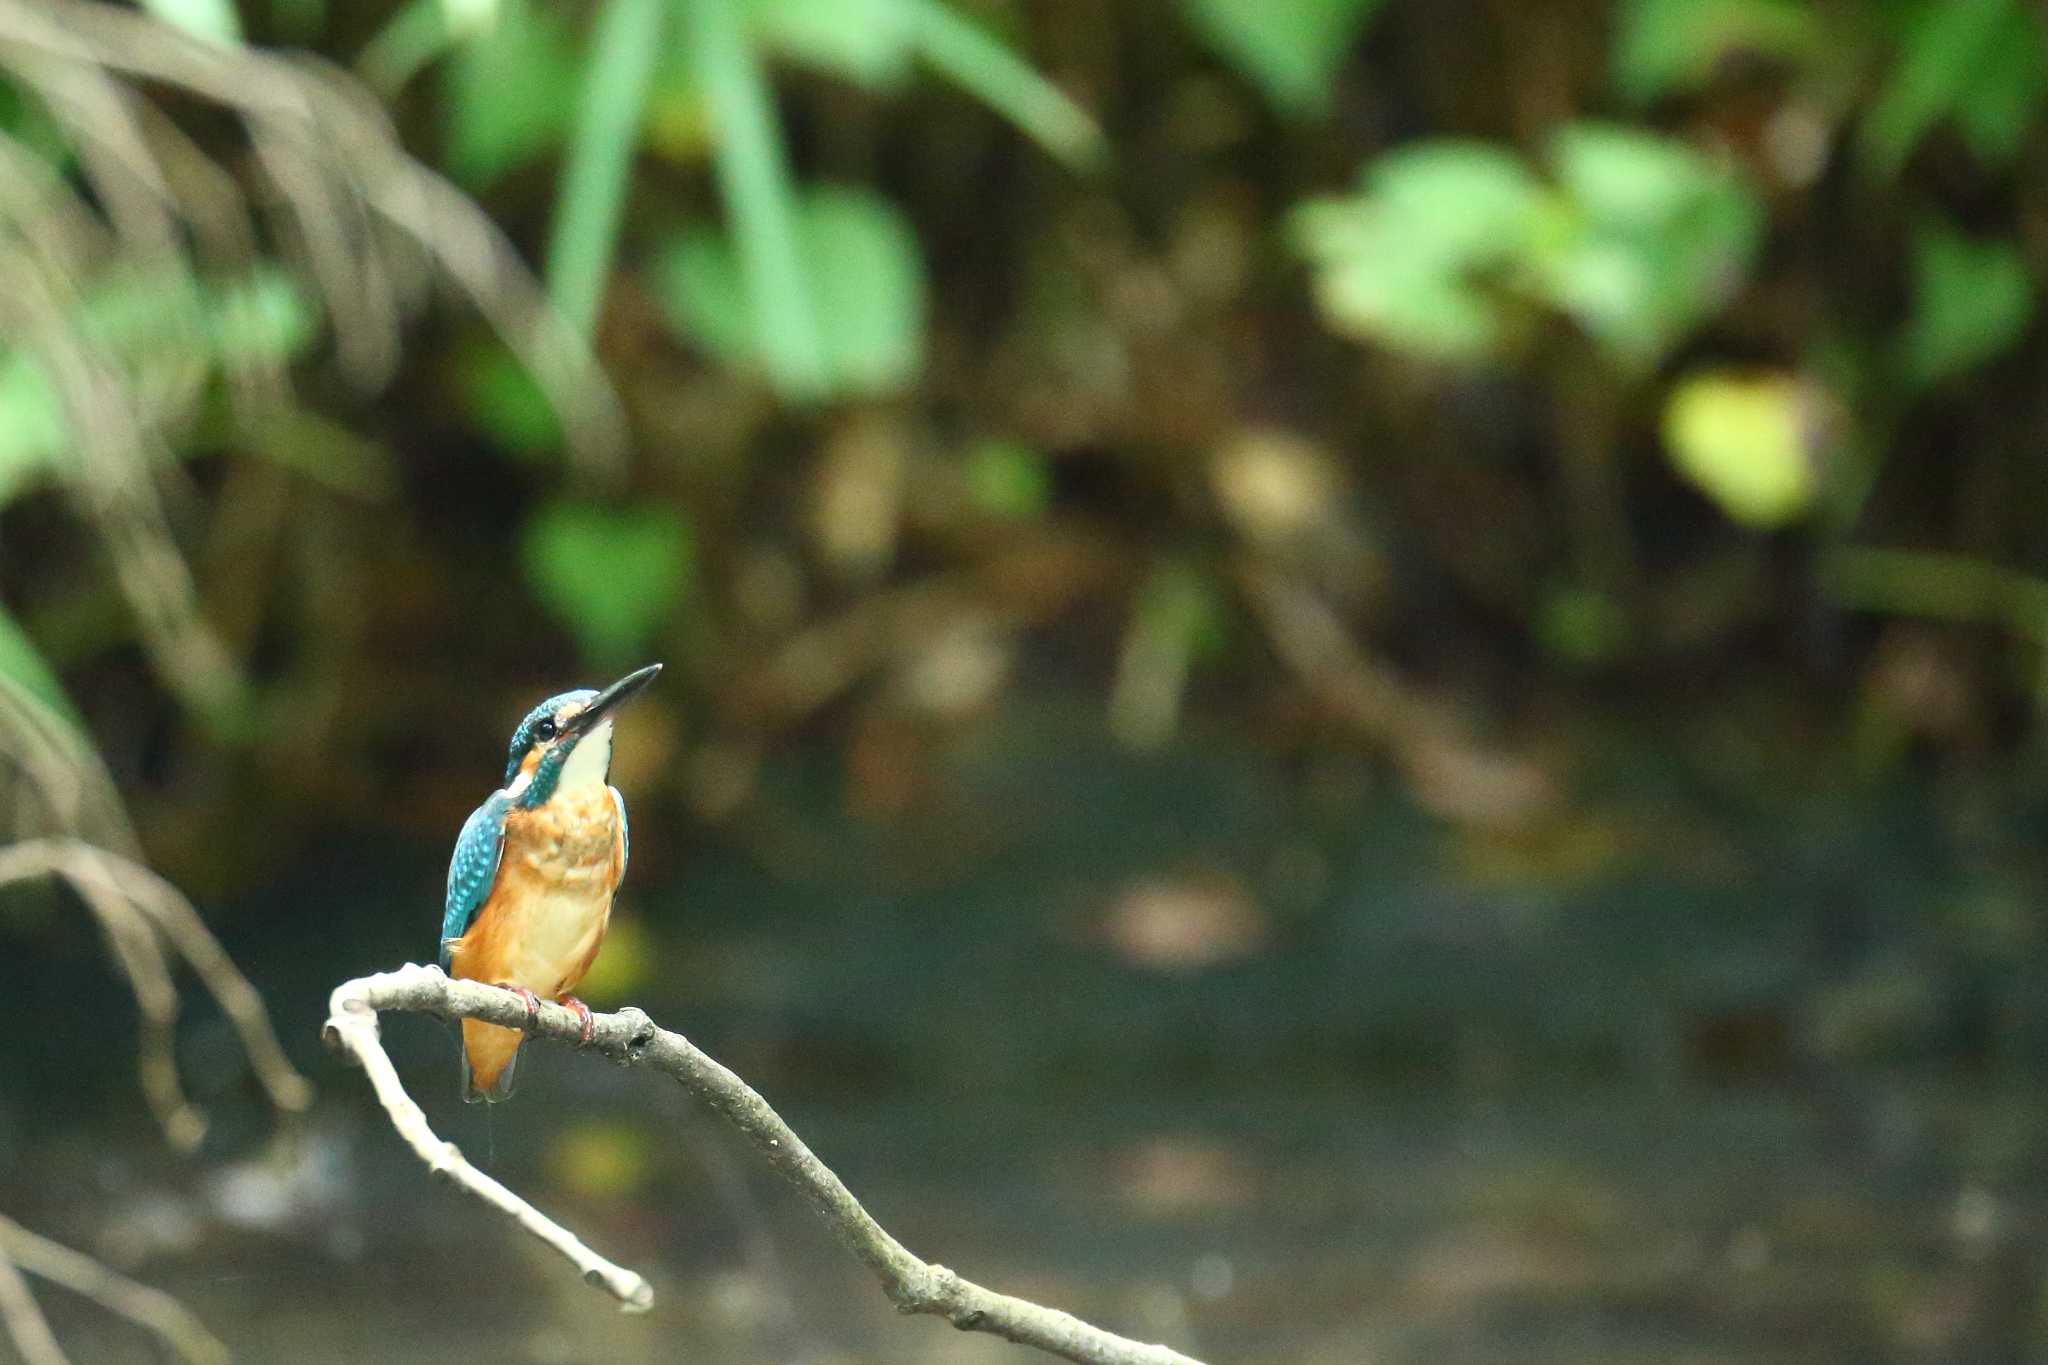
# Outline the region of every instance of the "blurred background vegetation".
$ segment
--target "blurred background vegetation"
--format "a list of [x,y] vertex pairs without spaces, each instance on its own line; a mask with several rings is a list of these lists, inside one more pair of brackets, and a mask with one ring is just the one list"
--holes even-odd
[[[615,765],[637,832],[628,907],[591,998],[638,998],[814,1120],[939,1229],[1131,1327],[1242,1360],[1498,1359],[1994,1359],[2048,1349],[2038,1140],[2012,1118],[2039,1079],[2048,766],[2048,334],[2048,27],[2027,0],[1129,0],[436,0],[340,5],[323,0],[0,0],[0,690],[12,828],[135,848],[196,897],[301,1048],[335,979],[431,952],[440,859],[533,699],[661,658],[670,671],[626,723]],[[657,1157],[659,1123],[565,1067],[596,1119],[542,1134],[546,1097],[504,1113],[491,1140],[632,1242],[722,1274],[733,1257],[657,1228],[698,1195],[745,1183],[709,1157]],[[5,980],[52,1018],[15,1078],[92,1112],[127,1082],[123,1058],[78,1060],[76,991],[111,990],[76,917],[23,895]],[[774,1309],[761,1247],[692,1340],[709,1357],[963,1358],[957,1341],[860,1337],[827,1308]],[[212,1238],[122,1253],[184,1285],[229,1339],[246,1308]],[[1085,1168],[1026,1236],[946,1183],[1003,1162],[1019,1194]],[[524,1360],[568,1355],[596,1306],[532,1304],[498,1344]],[[64,1136],[16,1105],[0,1132],[18,1210]],[[302,1290],[335,1316],[390,1246],[366,1227]],[[249,1086],[201,1010],[186,1052],[222,1105]],[[1481,1156],[1467,1146],[1470,1089],[1532,1096]],[[417,1182],[349,1166],[319,1215]],[[353,1132],[352,1082],[327,1073],[325,1123]],[[1076,1222],[1101,1197],[1159,1238]],[[1384,1085],[1449,1086],[1368,1121]],[[84,1206],[45,1199],[44,1224],[77,1230]],[[1047,1125],[1101,1106],[1101,1133]]]

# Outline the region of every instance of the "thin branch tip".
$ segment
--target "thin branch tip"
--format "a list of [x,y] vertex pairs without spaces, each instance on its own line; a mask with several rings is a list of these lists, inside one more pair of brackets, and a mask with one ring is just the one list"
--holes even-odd
[[[988,1333],[1084,1365],[1201,1365],[1173,1348],[1130,1340],[1054,1308],[986,1289],[945,1266],[920,1260],[877,1223],[842,1182],[746,1082],[677,1033],[660,1028],[642,1009],[630,1006],[594,1017],[593,1049],[622,1065],[648,1065],[673,1079],[743,1134],[815,1210],[852,1254],[869,1268],[899,1312],[940,1316],[960,1330]],[[333,992],[328,1028],[365,1069],[394,1127],[433,1171],[437,1145],[449,1152],[445,1173],[457,1186],[502,1212],[573,1263],[586,1283],[609,1292],[626,1312],[646,1311],[653,1304],[653,1288],[640,1274],[607,1261],[433,1135],[417,1105],[407,1096],[378,1038],[376,1015],[385,1009],[476,1019],[573,1046],[579,1042],[581,1022],[569,1009],[549,1006],[529,1015],[523,1000],[507,989],[448,978],[438,967],[408,964],[396,970],[346,982]]]

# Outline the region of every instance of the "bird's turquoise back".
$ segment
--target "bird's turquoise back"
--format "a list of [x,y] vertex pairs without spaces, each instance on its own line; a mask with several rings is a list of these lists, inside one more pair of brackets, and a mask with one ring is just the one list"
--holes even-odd
[[450,943],[467,932],[476,914],[488,898],[497,875],[503,849],[504,822],[511,803],[505,792],[496,792],[468,817],[458,838],[449,869],[439,959],[444,971],[450,967]]

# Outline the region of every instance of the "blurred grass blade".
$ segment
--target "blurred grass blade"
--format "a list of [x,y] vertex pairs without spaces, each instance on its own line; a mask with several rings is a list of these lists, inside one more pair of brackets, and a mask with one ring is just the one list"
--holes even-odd
[[33,643],[21,629],[11,614],[0,608],[0,682],[14,686],[40,703],[72,729],[82,731],[83,723],[54,673]]
[[413,0],[399,10],[362,49],[355,63],[357,74],[380,95],[389,98],[401,90],[419,71],[446,53],[456,43],[457,35],[449,24],[443,0]]
[[142,0],[143,7],[159,20],[195,37],[223,43],[236,44],[242,40],[242,29],[232,0]]
[[1077,170],[1097,169],[1107,157],[1107,144],[1098,125],[1083,109],[991,34],[937,0],[906,0],[918,51],[931,66],[1008,119],[1052,154]]
[[762,360],[778,390],[793,397],[814,400],[829,387],[825,358],[798,250],[796,199],[765,77],[742,22],[739,0],[693,0],[684,7],[690,18],[689,45],[714,128],[718,181],[731,218],[731,232],[758,323]]
[[608,0],[597,20],[592,49],[584,66],[583,90],[572,131],[547,258],[547,289],[552,302],[583,338],[591,335],[614,255],[622,206],[627,192],[642,119],[659,50],[665,0]]
[[1820,587],[1833,603],[1848,609],[2001,627],[2020,637],[2048,646],[2048,581],[1973,556],[1946,552],[1843,547],[1824,555],[1818,566]]
[[397,93],[421,71],[459,44],[490,32],[499,21],[502,0],[410,0],[381,27],[356,58],[356,70],[366,83],[387,98]]

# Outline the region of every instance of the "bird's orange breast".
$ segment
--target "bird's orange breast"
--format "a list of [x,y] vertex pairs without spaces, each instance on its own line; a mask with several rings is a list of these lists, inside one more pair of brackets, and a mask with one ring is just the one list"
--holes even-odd
[[526,988],[550,998],[572,991],[589,969],[602,942],[615,892],[624,870],[623,825],[616,798],[608,786],[585,792],[561,792],[540,808],[507,812],[498,875],[468,932],[450,950],[454,976]]

